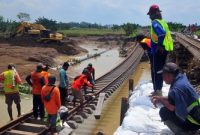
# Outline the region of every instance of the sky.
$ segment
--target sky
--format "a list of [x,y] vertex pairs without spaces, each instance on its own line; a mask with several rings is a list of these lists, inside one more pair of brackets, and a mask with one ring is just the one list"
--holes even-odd
[[157,4],[162,11],[162,15],[164,20],[174,22],[179,22],[187,25],[197,23],[199,24],[200,18],[200,0],[0,0],[0,15],[6,18],[14,20],[18,20],[16,16],[19,12],[24,12],[30,14],[31,20],[32,22],[39,17],[44,17],[58,21],[67,22],[80,22],[84,21],[86,22],[102,24],[102,25],[107,24],[122,24],[127,22],[136,23],[142,25],[149,25],[151,22],[147,14],[149,7],[153,4]]

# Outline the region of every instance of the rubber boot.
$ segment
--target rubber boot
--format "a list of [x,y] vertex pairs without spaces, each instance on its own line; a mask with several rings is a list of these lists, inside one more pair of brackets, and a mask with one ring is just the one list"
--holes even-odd
[[168,120],[163,122],[165,123],[163,124],[167,125],[170,130],[176,135],[189,135],[189,132],[185,131],[181,128],[172,122]]

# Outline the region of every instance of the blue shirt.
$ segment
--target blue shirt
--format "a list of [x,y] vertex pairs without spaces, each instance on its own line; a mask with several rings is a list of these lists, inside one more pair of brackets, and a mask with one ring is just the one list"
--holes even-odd
[[67,88],[69,85],[69,80],[68,79],[66,70],[65,70],[62,68],[59,73],[60,78],[59,87],[63,88]]
[[193,87],[189,82],[186,76],[187,75],[179,74],[178,74],[171,86],[168,95],[168,99],[172,100],[171,101],[170,103],[175,106],[175,113],[178,117],[184,121],[186,120],[186,118],[188,115],[187,107],[191,105],[194,102],[198,100],[199,96]]
[[152,27],[158,37],[158,43],[157,44],[151,41],[151,52],[154,54],[156,51],[157,46],[163,46],[163,43],[166,33],[161,24],[156,20],[155,19],[152,23]]

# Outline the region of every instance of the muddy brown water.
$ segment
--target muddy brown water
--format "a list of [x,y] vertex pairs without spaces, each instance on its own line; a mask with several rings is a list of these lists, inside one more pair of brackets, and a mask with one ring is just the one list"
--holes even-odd
[[[116,48],[113,49],[108,51],[100,56],[96,58],[90,59],[72,67],[70,67],[68,72],[69,76],[73,78],[81,73],[84,67],[86,67],[88,63],[92,63],[94,66],[96,70],[96,76],[97,78],[108,72],[123,61],[124,58],[120,58],[118,53],[118,49]],[[5,124],[9,121],[9,118],[7,112],[7,107],[5,103],[5,99],[4,95],[0,94],[0,104],[1,108],[0,123],[0,127]],[[21,103],[22,113],[26,113],[30,111],[32,108],[32,96],[30,95],[21,95]],[[98,47],[98,51],[96,46],[88,45],[82,45],[82,47],[87,49],[88,50],[90,54],[105,50],[105,48],[99,49]],[[15,119],[17,115],[15,104],[13,104],[13,115]],[[62,57],[64,59],[62,59],[64,62],[67,57]],[[85,53],[84,55],[86,55]],[[80,57],[79,55],[78,57]],[[82,55],[81,57],[83,57]]]

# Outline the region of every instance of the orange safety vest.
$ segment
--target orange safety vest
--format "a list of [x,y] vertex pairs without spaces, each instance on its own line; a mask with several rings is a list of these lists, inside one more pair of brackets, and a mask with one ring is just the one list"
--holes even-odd
[[144,38],[141,42],[141,43],[145,43],[146,44],[148,48],[151,48],[151,39],[147,38]]
[[32,93],[38,95],[42,94],[41,93],[42,88],[41,83],[41,79],[43,76],[42,72],[32,72],[31,75],[31,80],[33,85],[32,88]]
[[44,76],[46,86],[48,83],[48,78],[50,74],[46,71],[42,71],[42,75]]
[[[83,74],[81,74],[79,78],[78,78],[73,82],[72,87],[73,89],[79,91],[85,83],[88,84],[87,76]],[[92,85],[91,84],[91,86],[92,86]]]

